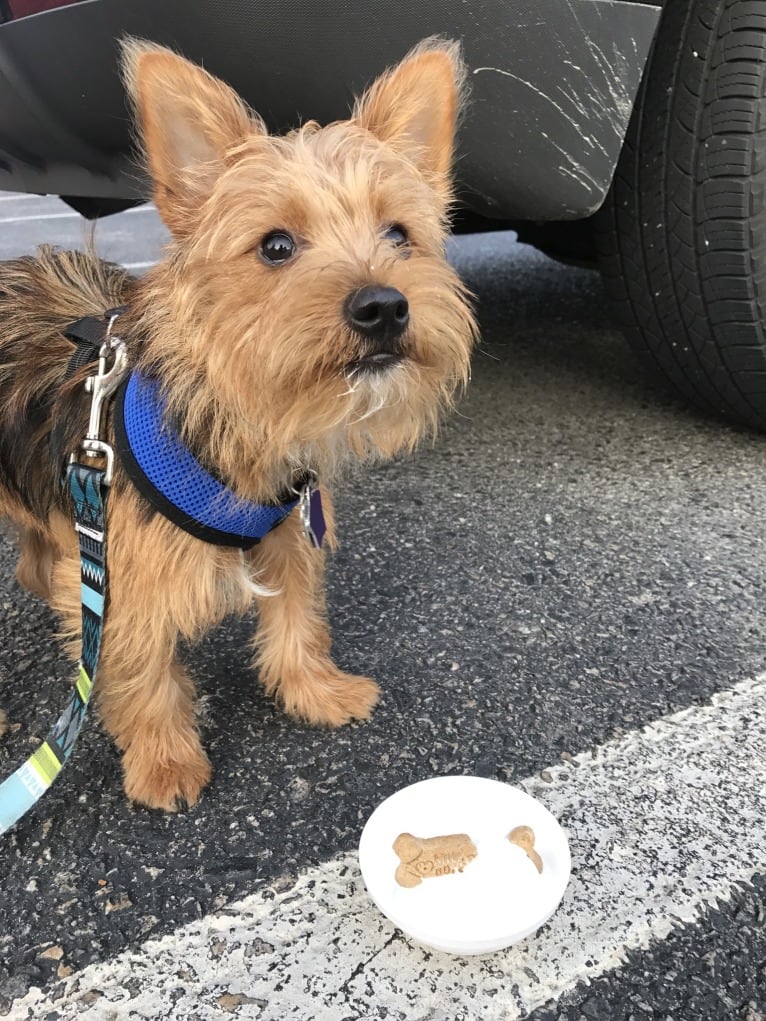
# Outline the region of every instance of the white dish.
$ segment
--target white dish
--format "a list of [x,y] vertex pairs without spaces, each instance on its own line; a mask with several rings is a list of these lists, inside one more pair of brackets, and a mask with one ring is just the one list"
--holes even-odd
[[[447,776],[426,780],[402,789],[377,806],[364,828],[359,845],[360,868],[369,893],[380,910],[405,934],[428,947],[450,953],[468,955],[489,953],[513,944],[537,930],[557,909],[569,880],[571,861],[566,835],[550,812],[538,801],[520,789],[492,780],[468,776]],[[461,872],[427,878],[414,888],[403,887],[394,879],[399,860],[392,846],[398,834],[409,832],[421,838],[462,833],[469,835],[479,853]],[[506,839],[513,828],[521,825],[531,826],[535,836],[534,848],[543,860],[542,874],[524,850]]]

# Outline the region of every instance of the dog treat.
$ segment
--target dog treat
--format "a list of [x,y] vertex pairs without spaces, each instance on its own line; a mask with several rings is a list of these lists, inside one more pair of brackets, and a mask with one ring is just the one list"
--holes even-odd
[[508,836],[509,841],[524,850],[527,855],[537,869],[538,873],[542,873],[543,869],[543,860],[534,848],[535,835],[533,829],[527,825],[521,825],[512,829]]
[[393,849],[401,861],[394,876],[400,886],[408,888],[416,887],[426,878],[461,872],[477,855],[477,849],[468,834],[455,834],[425,838],[418,838],[409,833],[401,833],[394,842]]

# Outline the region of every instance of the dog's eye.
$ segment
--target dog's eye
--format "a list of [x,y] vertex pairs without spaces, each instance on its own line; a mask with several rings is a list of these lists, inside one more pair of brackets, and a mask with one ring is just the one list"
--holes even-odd
[[265,261],[271,264],[281,264],[289,260],[295,255],[297,248],[295,241],[288,233],[281,231],[274,231],[263,238],[260,245],[260,254]]
[[408,244],[409,239],[405,230],[400,224],[393,224],[386,229],[384,236],[385,238],[397,247],[402,247]]

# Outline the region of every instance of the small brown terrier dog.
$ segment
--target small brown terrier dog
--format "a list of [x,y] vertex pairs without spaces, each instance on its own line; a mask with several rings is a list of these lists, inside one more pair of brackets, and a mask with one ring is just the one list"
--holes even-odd
[[[284,137],[274,137],[228,86],[169,50],[134,40],[125,44],[125,73],[159,213],[173,236],[164,259],[139,280],[89,254],[41,249],[37,255],[0,264],[0,508],[20,529],[19,581],[58,610],[73,652],[80,651],[80,565],[69,497],[60,483],[62,466],[85,434],[88,418],[87,367],[64,380],[73,347],[61,331],[78,318],[127,305],[116,326],[133,367],[159,383],[176,428],[189,450],[239,497],[266,504],[278,501],[301,473],[314,472],[324,494],[330,546],[333,540],[328,487],[345,461],[389,457],[429,435],[467,373],[476,328],[463,288],[444,255],[454,136],[464,74],[457,44],[435,38],[422,43],[359,98],[350,119],[321,127],[313,121]],[[153,508],[131,482],[118,458],[108,508],[109,597],[96,690],[102,721],[122,752],[126,795],[145,805],[169,810],[195,802],[212,773],[197,730],[194,684],[175,656],[179,637],[196,640],[230,613],[258,604],[254,663],[266,688],[292,717],[334,727],[369,716],[380,692],[372,679],[343,674],[332,661],[323,596],[323,554],[305,540],[297,510],[249,551],[215,545],[190,535]]]

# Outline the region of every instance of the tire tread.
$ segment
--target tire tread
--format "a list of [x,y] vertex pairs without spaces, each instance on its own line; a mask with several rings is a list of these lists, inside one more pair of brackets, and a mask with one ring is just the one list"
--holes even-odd
[[686,397],[706,409],[766,429],[766,336],[763,319],[766,288],[766,13],[762,0],[675,0],[664,8],[655,44],[607,202],[595,222],[602,271],[621,326],[635,350]]

